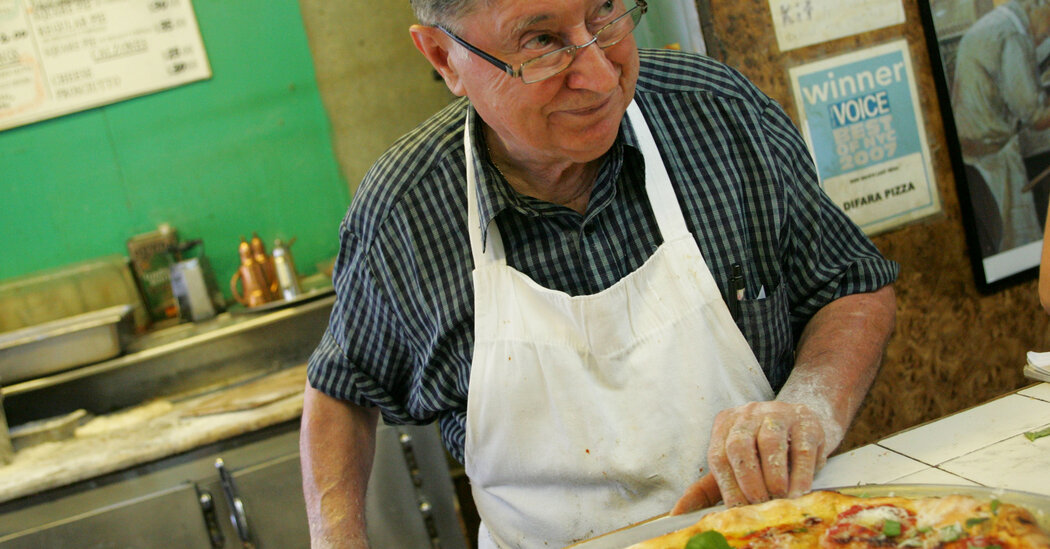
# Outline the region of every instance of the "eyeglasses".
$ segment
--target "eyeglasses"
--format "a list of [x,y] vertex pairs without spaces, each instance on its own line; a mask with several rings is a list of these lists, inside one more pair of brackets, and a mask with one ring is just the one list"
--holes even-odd
[[572,45],[555,50],[523,62],[516,70],[509,64],[481,50],[442,26],[437,27],[460,45],[513,77],[519,77],[527,84],[535,83],[552,77],[567,69],[573,61],[578,51],[595,43],[600,48],[605,49],[613,46],[621,41],[632,32],[647,9],[647,2],[643,0],[635,0],[636,5],[596,31],[590,41],[580,45]]

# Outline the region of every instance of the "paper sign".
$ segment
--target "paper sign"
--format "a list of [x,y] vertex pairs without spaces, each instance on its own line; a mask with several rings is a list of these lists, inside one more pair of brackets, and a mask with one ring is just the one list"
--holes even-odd
[[0,0],[0,130],[6,129],[207,78],[211,73],[193,9],[190,0]]
[[940,202],[933,180],[933,173],[906,40],[899,41],[793,68],[790,73],[805,138],[813,155],[822,186],[835,203],[868,234],[874,234],[940,211]]
[[906,22],[902,0],[769,0],[777,39],[781,51],[785,51]]

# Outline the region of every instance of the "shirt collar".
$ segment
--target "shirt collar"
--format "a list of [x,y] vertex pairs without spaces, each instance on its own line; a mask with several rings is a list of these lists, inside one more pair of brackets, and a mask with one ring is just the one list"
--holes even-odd
[[[470,161],[474,162],[477,190],[479,218],[481,226],[481,238],[483,249],[487,241],[489,225],[494,218],[505,210],[513,208],[528,216],[538,216],[538,212],[526,204],[526,200],[512,189],[506,182],[490,159],[485,142],[483,123],[473,106],[468,109],[467,116],[471,117],[470,124],[472,131],[472,148]],[[625,114],[624,115],[614,147],[628,146],[640,151],[636,136]]]

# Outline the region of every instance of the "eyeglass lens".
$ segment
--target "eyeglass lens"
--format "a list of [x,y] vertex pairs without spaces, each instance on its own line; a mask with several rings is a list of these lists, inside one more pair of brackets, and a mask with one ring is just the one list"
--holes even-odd
[[[577,52],[582,46],[570,46],[549,53],[523,63],[520,69],[522,78],[525,83],[534,83],[551,77],[565,70],[572,62]],[[594,34],[595,42],[600,48],[604,49],[615,45],[632,32],[645,11],[642,7],[638,5],[624,13]]]

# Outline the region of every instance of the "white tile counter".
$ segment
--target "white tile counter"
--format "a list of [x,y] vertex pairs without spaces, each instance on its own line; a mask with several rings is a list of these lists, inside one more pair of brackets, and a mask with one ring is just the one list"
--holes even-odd
[[833,457],[815,479],[814,488],[826,488],[870,484],[929,484],[974,485],[1030,492],[1050,496],[1050,436],[1031,441],[1023,433],[1050,426],[1050,383],[1040,383],[974,407],[893,435],[877,442]]

